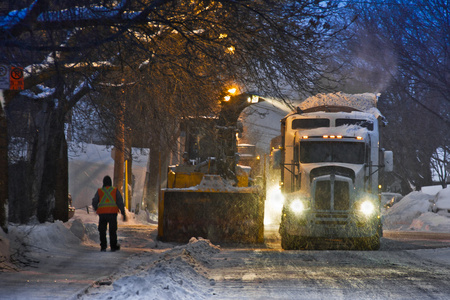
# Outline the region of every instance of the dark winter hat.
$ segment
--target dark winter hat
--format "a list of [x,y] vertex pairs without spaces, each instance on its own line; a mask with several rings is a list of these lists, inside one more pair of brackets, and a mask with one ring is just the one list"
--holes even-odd
[[104,187],[108,186],[112,186],[112,182],[111,177],[107,175],[107,177],[106,175],[103,179],[103,185]]

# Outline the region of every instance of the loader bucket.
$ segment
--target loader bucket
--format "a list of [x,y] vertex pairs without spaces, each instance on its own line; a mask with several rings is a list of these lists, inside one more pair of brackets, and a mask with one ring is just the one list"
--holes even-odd
[[210,190],[206,191],[183,189],[165,189],[159,202],[158,229],[158,238],[163,241],[187,243],[191,237],[201,237],[216,243],[220,242],[241,243],[264,243],[264,197],[258,192],[248,188],[241,191],[214,191]]

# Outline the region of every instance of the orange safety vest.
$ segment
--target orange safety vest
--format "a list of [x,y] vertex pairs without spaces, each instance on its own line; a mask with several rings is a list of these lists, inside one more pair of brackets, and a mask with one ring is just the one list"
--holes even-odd
[[97,214],[111,214],[118,213],[119,209],[116,203],[116,198],[117,188],[111,187],[105,187],[98,189],[99,201],[97,210]]

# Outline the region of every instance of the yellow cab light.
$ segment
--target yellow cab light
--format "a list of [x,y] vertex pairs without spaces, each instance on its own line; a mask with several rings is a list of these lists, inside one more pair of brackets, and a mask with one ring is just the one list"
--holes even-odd
[[326,139],[330,136],[327,135],[323,135],[323,138]]
[[337,135],[336,138],[341,139],[342,139],[342,135]]
[[305,135],[301,137],[303,138],[301,139],[308,139],[310,137],[306,135]]
[[331,140],[332,139],[336,138],[336,136],[334,135],[330,135]]
[[359,136],[357,136],[356,139],[359,140],[363,140],[363,137]]

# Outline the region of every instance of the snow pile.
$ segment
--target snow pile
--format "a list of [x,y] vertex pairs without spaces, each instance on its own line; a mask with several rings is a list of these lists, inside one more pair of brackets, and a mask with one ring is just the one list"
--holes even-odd
[[10,269],[14,268],[14,266],[11,262],[10,242],[8,237],[6,233],[1,229],[0,230],[0,270],[5,269]]
[[[405,196],[404,198],[387,210],[383,218],[383,228],[387,230],[413,230],[422,231],[445,232],[450,232],[450,218],[445,217],[429,211],[430,203],[434,196],[415,191]],[[443,195],[446,195],[450,198],[449,188],[441,191]]]
[[198,185],[186,188],[178,188],[162,189],[168,191],[189,191],[212,192],[246,192],[250,193],[254,192],[258,192],[262,189],[258,186],[244,187],[236,187],[232,185],[229,181],[224,179],[219,175],[204,175],[201,181]]
[[333,105],[340,106],[347,106],[352,107],[358,109],[362,111],[369,111],[377,106],[377,102],[379,94],[368,93],[358,94],[348,94],[340,92],[333,93],[325,94],[323,93],[312,96],[304,100],[298,107],[303,110],[313,107],[328,105],[329,106]]
[[[7,235],[0,228],[0,270],[5,269],[15,269],[14,261],[23,259],[29,251],[48,251],[56,249],[67,249],[81,244],[95,246],[99,244],[98,221],[98,215],[93,211],[92,207],[81,209],[77,209],[73,218],[66,222],[56,221],[53,223],[48,222],[41,224],[36,221],[26,225],[9,224],[9,231]],[[118,224],[136,225],[139,224],[153,224],[157,223],[157,215],[142,211],[138,214],[127,211],[128,220],[125,224],[119,214],[118,219]]]
[[441,190],[435,195],[434,199],[434,203],[439,204],[439,208],[442,209],[450,209],[450,188],[446,188],[446,189]]
[[416,219],[414,219],[408,229],[420,231],[441,232],[446,232],[446,233],[450,232],[450,222],[448,217],[442,216],[435,213],[430,212],[426,212],[422,214]]
[[33,225],[9,226],[10,236],[18,237],[20,241],[26,245],[32,246],[33,248],[41,250],[48,250],[51,248],[65,248],[80,244],[81,240],[74,235],[65,225],[62,221],[56,221],[53,223],[48,223]]
[[[112,299],[193,299],[209,299],[212,291],[204,287],[214,286],[215,281],[206,278],[201,274],[206,274],[204,267],[212,256],[220,251],[219,247],[212,245],[209,240],[192,238],[187,245],[179,246],[162,253],[153,265],[149,266],[147,270],[142,270],[142,266],[133,271],[128,271],[130,274],[123,276],[123,271],[121,274],[122,277],[114,281],[111,289],[103,293],[96,293],[88,295],[80,299],[96,299],[101,300]],[[145,260],[145,257],[139,258]]]
[[209,240],[200,237],[197,239],[194,237],[192,237],[187,245],[179,246],[167,251],[167,254],[170,255],[174,254],[176,255],[185,252],[189,253],[192,256],[197,260],[202,262],[208,264],[209,259],[214,255],[220,252],[220,247],[212,244]]

